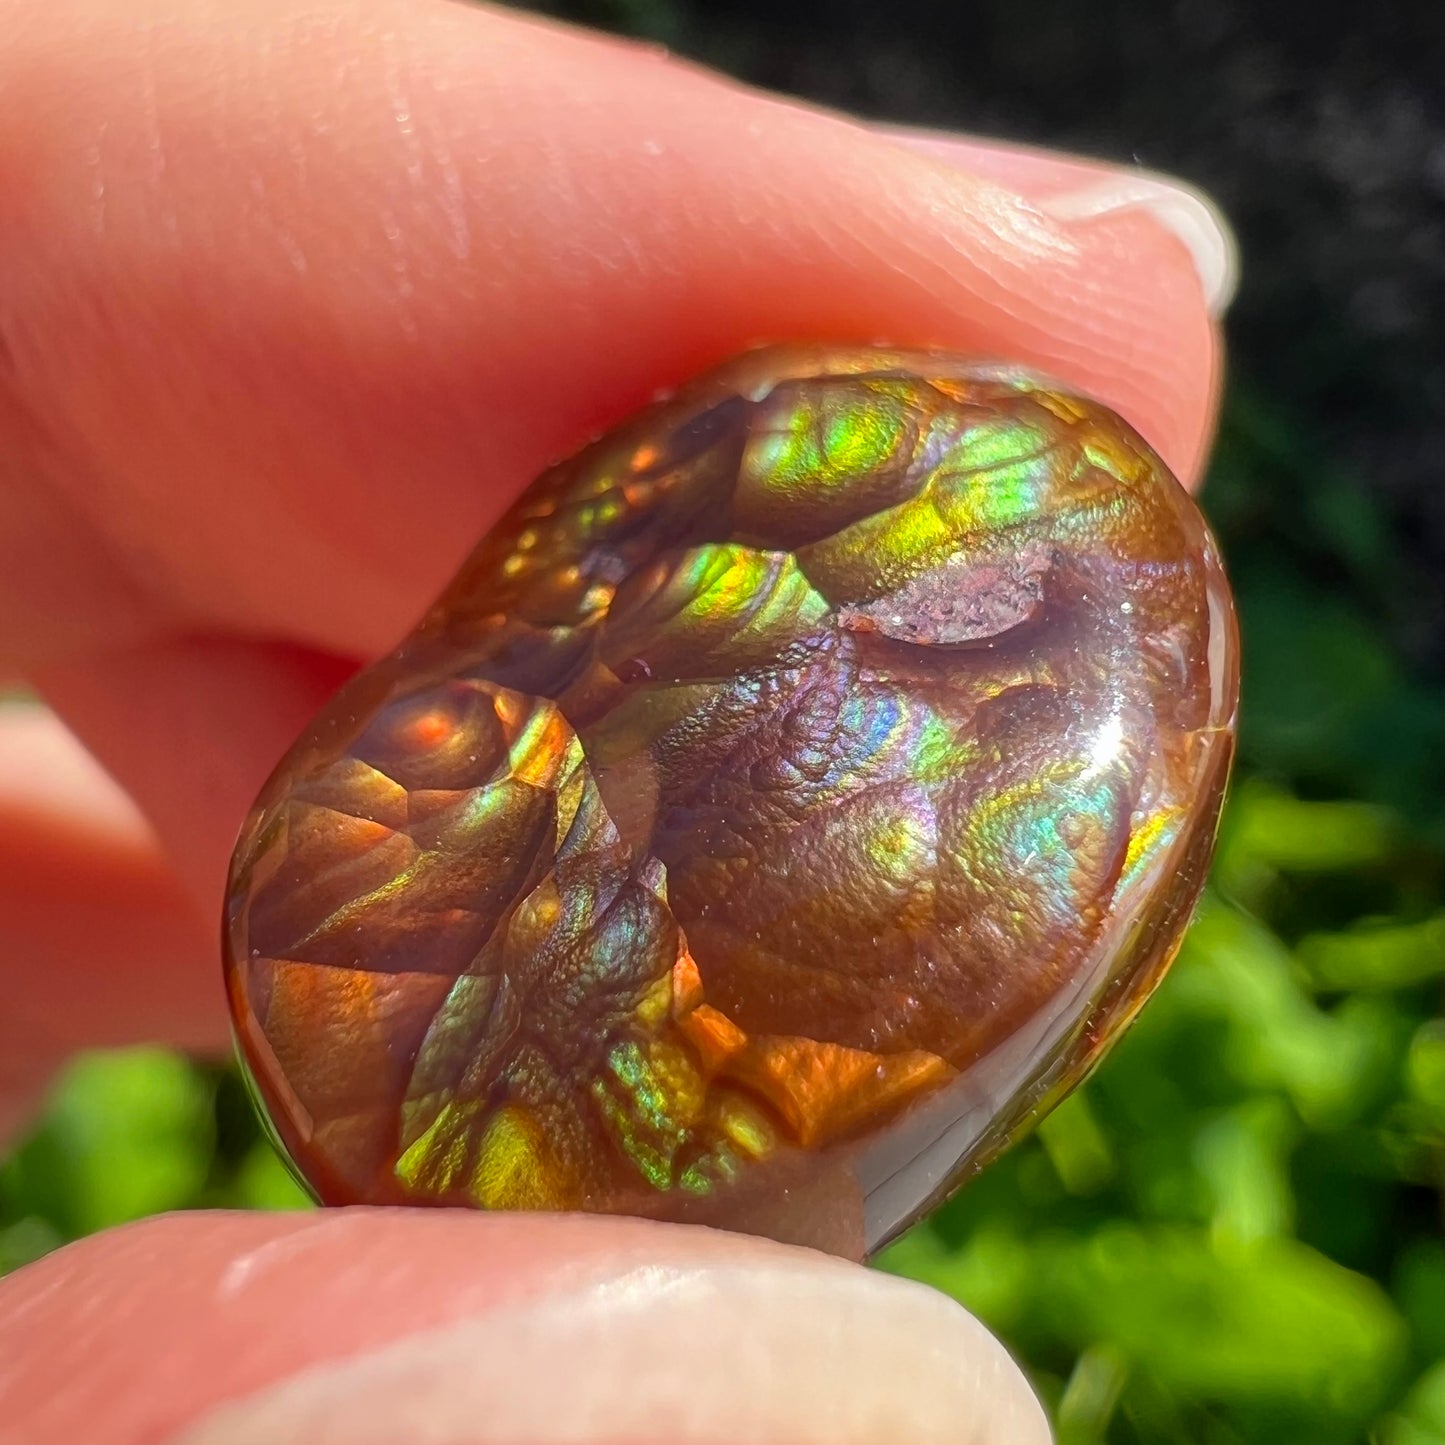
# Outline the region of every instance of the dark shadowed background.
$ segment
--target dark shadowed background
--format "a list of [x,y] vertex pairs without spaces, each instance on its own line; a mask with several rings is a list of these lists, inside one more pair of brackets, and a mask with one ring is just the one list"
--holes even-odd
[[[1352,1445],[1445,1445],[1445,1024],[1438,1018],[1445,970],[1445,344],[1445,6],[1432,3],[1064,0],[574,0],[538,9],[656,40],[757,83],[870,115],[1059,147],[1175,172],[1214,192],[1238,229],[1244,281],[1228,322],[1230,373],[1222,432],[1203,502],[1224,543],[1243,613],[1245,677],[1241,763],[1209,895],[1173,976],[1097,1077],[1022,1145],[883,1261],[958,1295],[1017,1351],[1053,1410],[1063,1445]],[[257,1133],[236,1079],[155,1049],[81,1058],[58,1086],[34,1135],[0,1167],[0,1270],[68,1238],[151,1210],[197,1204],[291,1205],[297,1196]]]

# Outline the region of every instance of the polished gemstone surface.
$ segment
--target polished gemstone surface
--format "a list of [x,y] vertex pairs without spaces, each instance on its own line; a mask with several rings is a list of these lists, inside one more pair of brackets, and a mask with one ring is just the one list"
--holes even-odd
[[1160,980],[1202,884],[1232,749],[1238,659],[1232,607],[1213,544],[1195,506],[1138,436],[1108,410],[1015,371],[925,354],[792,348],[753,352],[658,403],[539,479],[491,532],[404,644],[351,682],[290,750],[245,823],[227,902],[227,979],[241,1050],[280,1140],[322,1201],[624,1212],[755,1230],[861,1257],[913,1221],[1082,1076]]

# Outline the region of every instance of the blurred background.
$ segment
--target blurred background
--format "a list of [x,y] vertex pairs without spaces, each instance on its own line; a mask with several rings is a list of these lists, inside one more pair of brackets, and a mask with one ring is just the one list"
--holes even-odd
[[[1244,282],[1228,322],[1230,373],[1222,431],[1203,501],[1226,549],[1243,616],[1245,676],[1241,761],[1209,893],[1172,977],[1096,1078],[1019,1147],[881,1262],[954,1294],[981,1316],[1023,1361],[1054,1414],[1062,1445],[1445,1445],[1445,1021],[1445,485],[1445,7],[1422,0],[1254,4],[1249,0],[980,0],[557,0],[548,13],[656,40],[754,82],[869,115],[1063,148],[1178,173],[1213,192],[1239,230]],[[156,1210],[200,1205],[295,1206],[301,1198],[260,1137],[236,1077],[156,1049],[76,1059],[32,1134],[0,1167],[0,1271],[86,1232]]]

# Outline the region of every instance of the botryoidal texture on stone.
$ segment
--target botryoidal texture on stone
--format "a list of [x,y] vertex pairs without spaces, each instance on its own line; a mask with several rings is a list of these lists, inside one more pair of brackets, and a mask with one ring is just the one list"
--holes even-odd
[[321,1201],[605,1211],[713,1223],[863,1256],[920,1216],[1081,1078],[1166,970],[1203,881],[1232,750],[1238,665],[1233,609],[1212,541],[1195,506],[1141,439],[1108,410],[1021,373],[933,355],[793,347],[751,353],[658,403],[537,480],[479,547],[404,645],[349,683],[281,762],[244,827],[234,860],[226,917],[228,990],[244,1060],[279,1140]]

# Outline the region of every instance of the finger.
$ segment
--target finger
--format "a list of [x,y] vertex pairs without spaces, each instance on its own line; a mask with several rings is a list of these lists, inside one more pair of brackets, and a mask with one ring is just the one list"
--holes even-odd
[[[1233,230],[1215,202],[1204,192],[1177,177],[1164,175],[1141,167],[1108,167],[1080,156],[971,138],[943,132],[884,126],[879,132],[922,154],[932,155],[1017,192],[1057,219],[1078,219],[1138,207],[1178,238],[1191,255],[1209,312],[1220,317],[1231,305],[1239,282],[1240,258]],[[1181,466],[1186,482],[1197,481],[1197,469]]]
[[56,1064],[80,1047],[163,1040],[198,1051],[221,1052],[228,1033],[214,962],[216,929],[178,882],[153,833],[130,801],[67,731],[44,709],[14,705],[0,708],[0,963],[4,973],[5,1005],[0,1011],[0,1141],[21,1124]]
[[289,13],[279,5],[165,9],[26,8],[1,100],[52,123],[8,128],[7,173],[24,203],[0,218],[12,263],[0,275],[0,330],[11,364],[0,390],[0,453],[16,484],[0,486],[0,622],[11,650],[46,665],[46,689],[145,808],[208,913],[215,905],[230,838],[270,763],[339,673],[297,638],[352,655],[374,649],[408,622],[483,524],[539,464],[675,377],[748,341],[782,335],[877,336],[1002,353],[1045,366],[1120,406],[1186,468],[1207,428],[1214,334],[1188,252],[1140,208],[1065,226],[962,170],[911,156],[838,120],[769,101],[650,56],[482,12],[416,6]]
[[389,646],[501,506],[541,465],[691,371],[760,338],[873,339],[950,347],[1034,364],[1116,405],[1183,471],[1195,466],[1209,425],[1215,337],[1190,252],[1138,206],[1064,224],[994,183],[840,120],[728,85],[660,55],[498,13],[413,0],[327,0],[320,6],[150,0],[42,7],[8,2],[20,38],[8,48],[0,111],[10,206],[0,219],[7,263],[0,278],[7,394],[19,493],[0,608],[10,652],[33,665],[181,620],[190,630],[263,632],[345,655]]
[[1045,1445],[1049,1435],[1040,1410],[1005,1351],[956,1305],[927,1289],[808,1252],[703,1230],[599,1218],[489,1216],[376,1210],[296,1216],[189,1215],[157,1220],[78,1243],[0,1283],[0,1416],[26,1445],[254,1445],[315,1445],[319,1441],[388,1445],[402,1439],[457,1445],[625,1442],[629,1445],[880,1445]]

